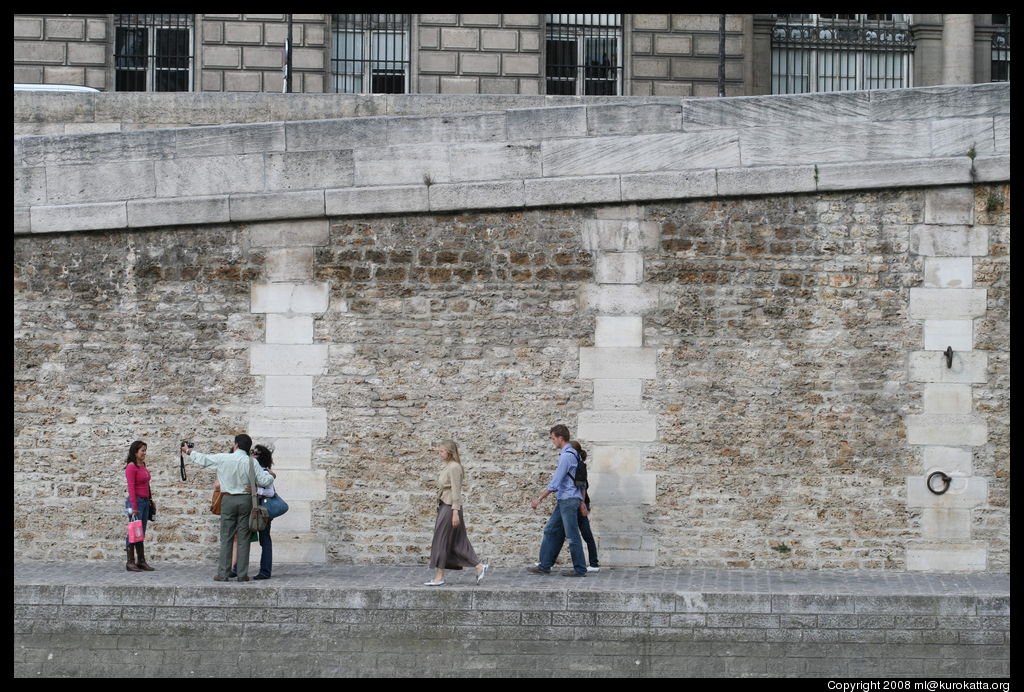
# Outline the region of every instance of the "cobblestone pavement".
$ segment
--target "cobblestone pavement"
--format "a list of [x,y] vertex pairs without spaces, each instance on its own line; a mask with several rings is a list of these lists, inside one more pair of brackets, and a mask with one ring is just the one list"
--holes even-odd
[[[14,565],[14,584],[96,586],[201,586],[232,589],[245,588],[459,589],[474,588],[497,590],[579,590],[601,592],[666,592],[861,595],[1010,595],[1010,574],[972,574],[839,571],[726,570],[728,569],[607,567],[580,580],[559,576],[558,564],[550,577],[526,573],[525,566],[490,568],[478,587],[472,570],[446,571],[446,584],[437,588],[422,585],[434,575],[430,568],[423,565],[275,565],[273,579],[262,581],[214,583],[215,564],[153,562],[156,572],[126,573],[123,562],[105,561],[82,561],[74,562],[19,562]],[[249,576],[256,574],[255,564]]]

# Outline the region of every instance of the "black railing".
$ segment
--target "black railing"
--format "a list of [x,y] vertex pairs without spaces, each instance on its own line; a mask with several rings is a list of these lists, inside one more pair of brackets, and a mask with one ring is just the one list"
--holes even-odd
[[114,49],[115,91],[154,91],[161,92],[190,91],[192,83],[194,19],[192,14],[115,14],[115,44]]
[[842,14],[824,15],[802,14],[779,14],[772,32],[772,93],[796,93],[910,87],[914,44],[909,27],[901,15],[870,15]]
[[411,23],[411,14],[334,14],[332,18],[332,37],[331,77],[334,91],[340,93],[406,93],[408,89],[410,60],[409,55],[409,34]]
[[616,95],[621,93],[622,63],[622,14],[548,14],[546,34],[546,93],[562,95]]
[[993,15],[993,21],[999,28],[992,38],[991,63],[991,81],[997,82],[1002,81],[1010,81],[1010,63],[1011,59],[1010,50],[1010,14]]

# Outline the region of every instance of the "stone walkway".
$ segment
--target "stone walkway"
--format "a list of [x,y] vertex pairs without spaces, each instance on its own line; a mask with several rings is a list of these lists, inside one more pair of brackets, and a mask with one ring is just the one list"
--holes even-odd
[[[514,590],[563,591],[567,589],[598,592],[789,594],[869,595],[901,596],[906,595],[1004,596],[1010,595],[1010,574],[974,574],[837,571],[729,570],[725,569],[608,567],[579,580],[557,575],[541,576],[526,573],[525,567],[489,569],[483,583],[477,587],[472,570],[446,572],[446,586],[426,587],[422,583],[432,578],[432,569],[423,565],[308,565],[286,564],[275,566],[273,579],[262,581],[217,583],[211,580],[217,569],[212,563],[153,563],[157,571],[145,573],[127,573],[122,562],[81,561],[77,562],[15,562],[14,579],[16,585],[134,586],[200,586],[230,589],[287,588],[419,589],[428,590],[474,588],[507,591]],[[256,573],[255,563],[250,576]]]

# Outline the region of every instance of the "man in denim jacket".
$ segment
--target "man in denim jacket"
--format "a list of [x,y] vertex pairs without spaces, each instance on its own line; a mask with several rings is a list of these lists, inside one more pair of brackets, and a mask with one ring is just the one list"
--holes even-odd
[[573,479],[580,459],[570,443],[570,434],[566,426],[559,424],[551,428],[549,435],[555,448],[560,450],[558,465],[548,486],[539,498],[531,503],[533,510],[553,491],[556,495],[557,503],[545,528],[539,556],[540,561],[537,566],[527,568],[530,573],[546,575],[551,573],[551,569],[562,548],[564,541],[568,540],[574,569],[560,572],[565,577],[586,577],[587,571],[577,516],[583,496]]

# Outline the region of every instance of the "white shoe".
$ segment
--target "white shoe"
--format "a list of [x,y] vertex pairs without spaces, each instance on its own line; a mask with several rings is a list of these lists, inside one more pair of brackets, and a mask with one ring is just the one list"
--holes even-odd
[[480,573],[476,576],[476,580],[478,584],[482,581],[489,566],[488,564],[483,564]]
[[430,580],[432,581],[425,582],[424,585],[431,586],[436,586],[445,584],[444,580],[439,581],[435,580]]
[[588,572],[598,572],[600,571],[600,567],[596,567],[588,566],[587,569]]

